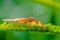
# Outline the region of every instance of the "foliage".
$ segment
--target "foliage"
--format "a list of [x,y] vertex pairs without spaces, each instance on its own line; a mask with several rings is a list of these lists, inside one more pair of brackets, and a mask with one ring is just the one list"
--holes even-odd
[[[2,24],[0,24],[0,31],[39,31],[39,32],[47,32],[48,33],[49,32],[49,33],[60,33],[60,27],[59,26],[56,26],[49,23],[49,24],[44,24],[44,27],[43,27],[43,25],[39,26],[39,25],[28,25],[28,24],[25,24],[25,25],[20,25],[20,24],[18,24],[17,22],[9,22],[8,24],[7,22],[3,22]],[[44,28],[45,27],[45,28]]]
[[44,4],[49,5],[55,8],[60,9],[60,2],[56,2],[56,0],[35,0],[33,1],[38,2]]

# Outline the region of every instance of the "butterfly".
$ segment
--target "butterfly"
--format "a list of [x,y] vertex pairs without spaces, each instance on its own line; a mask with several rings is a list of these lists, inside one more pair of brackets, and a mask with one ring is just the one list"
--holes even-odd
[[[33,17],[28,17],[30,18],[20,18],[8,19],[3,19],[3,21],[6,20],[6,21],[10,21],[11,22],[12,21],[13,22],[17,21],[20,25],[24,25],[26,23],[30,25],[36,25],[36,24],[41,26],[42,25],[44,24]],[[35,16],[38,17],[46,14],[41,14],[43,15]]]

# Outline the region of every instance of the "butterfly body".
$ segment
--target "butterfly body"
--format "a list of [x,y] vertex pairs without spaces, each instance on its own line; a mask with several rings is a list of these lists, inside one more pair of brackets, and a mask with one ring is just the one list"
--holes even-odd
[[29,25],[33,25],[37,24],[40,25],[44,25],[42,23],[34,18],[30,17],[31,18],[24,18],[19,21],[20,23],[20,24],[24,25],[22,24],[28,23]]

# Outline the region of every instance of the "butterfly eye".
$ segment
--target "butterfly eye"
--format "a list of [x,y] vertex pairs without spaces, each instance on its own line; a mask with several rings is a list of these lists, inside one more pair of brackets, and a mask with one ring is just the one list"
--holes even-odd
[[34,17],[30,17],[28,18],[34,19]]

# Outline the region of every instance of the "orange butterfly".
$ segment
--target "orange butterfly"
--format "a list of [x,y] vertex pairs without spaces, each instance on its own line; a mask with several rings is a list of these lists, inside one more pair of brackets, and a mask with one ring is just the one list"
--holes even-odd
[[[9,19],[4,19],[3,22],[4,20],[9,21],[13,21],[11,22],[18,21],[21,25],[25,25],[23,24],[28,23],[30,25],[36,25],[37,24],[41,26],[42,25],[44,24],[32,17],[29,18],[21,18]],[[42,16],[41,14],[40,16]],[[37,15],[37,17],[38,17],[38,16]]]

